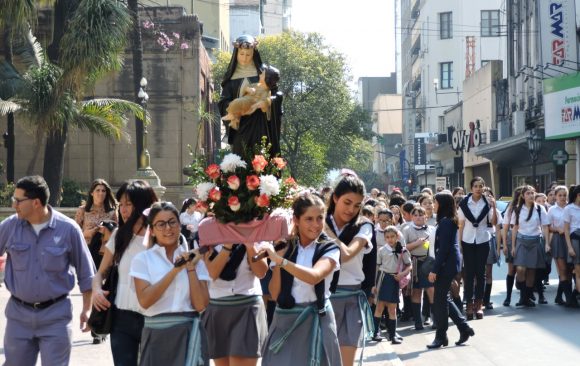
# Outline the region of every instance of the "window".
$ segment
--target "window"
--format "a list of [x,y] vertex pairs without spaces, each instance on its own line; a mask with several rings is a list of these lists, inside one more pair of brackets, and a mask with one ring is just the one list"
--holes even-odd
[[481,60],[481,66],[482,68],[487,65],[490,61],[491,60]]
[[447,12],[439,14],[440,28],[440,39],[451,39],[452,37],[452,12]]
[[440,63],[440,71],[441,89],[447,89],[452,88],[452,82],[453,78],[452,71],[452,62],[447,62],[443,63]]
[[481,37],[496,37],[500,36],[500,20],[499,16],[500,14],[499,10],[481,10]]

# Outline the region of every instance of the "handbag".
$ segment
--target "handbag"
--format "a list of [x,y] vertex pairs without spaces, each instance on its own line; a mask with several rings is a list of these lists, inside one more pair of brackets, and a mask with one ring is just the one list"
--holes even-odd
[[399,278],[399,288],[402,289],[406,287],[410,281],[411,277],[411,275],[409,271],[405,276],[401,276],[403,267],[402,263],[402,259],[404,252],[404,250],[399,257],[398,262],[397,271]]
[[420,263],[422,263],[420,267],[420,272],[423,277],[428,277],[429,273],[433,271],[435,263],[435,259],[429,255],[424,258],[426,259]]
[[106,296],[111,305],[107,310],[100,311],[93,306],[88,322],[88,325],[95,334],[100,335],[105,335],[111,332],[113,318],[114,304],[117,289],[118,279],[118,264],[113,264],[110,269],[107,277],[102,287],[102,289],[110,293]]

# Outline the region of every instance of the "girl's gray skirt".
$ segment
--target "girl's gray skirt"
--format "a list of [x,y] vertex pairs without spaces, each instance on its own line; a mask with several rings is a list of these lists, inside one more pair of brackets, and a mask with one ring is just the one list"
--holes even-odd
[[209,355],[212,360],[231,356],[251,358],[258,358],[262,356],[261,351],[268,332],[265,308],[261,296],[236,295],[211,300],[203,314],[201,321],[207,334]]
[[518,232],[516,240],[516,252],[513,264],[517,266],[520,266],[532,269],[541,269],[546,267],[545,252],[544,244],[541,236],[531,236],[520,234]]
[[572,233],[571,234],[571,242],[573,249],[576,253],[575,257],[571,258],[569,262],[575,265],[580,265],[580,229]]
[[140,366],[209,366],[209,358],[207,354],[207,346],[205,333],[199,322],[199,314],[196,312],[188,312],[186,313],[168,313],[144,318],[144,325],[141,338],[140,354]]
[[569,260],[568,248],[566,242],[564,234],[553,233],[550,245],[551,249],[552,257],[555,259],[564,259]]
[[497,251],[497,240],[496,235],[492,235],[490,240],[489,243],[490,248],[486,264],[491,265],[489,264],[494,264],[498,263],[499,259],[499,257]]
[[327,300],[325,316],[319,316],[315,303],[298,304],[291,309],[276,308],[272,323],[270,327],[269,334],[263,350],[263,356],[261,364],[265,366],[292,366],[303,365],[308,366],[312,365],[329,366],[341,365],[340,349],[338,344],[336,323],[332,305]]
[[344,286],[338,287],[335,293],[331,295],[330,299],[335,314],[339,346],[364,347],[365,339],[372,337],[373,327],[373,315],[367,300],[366,296],[359,286]]

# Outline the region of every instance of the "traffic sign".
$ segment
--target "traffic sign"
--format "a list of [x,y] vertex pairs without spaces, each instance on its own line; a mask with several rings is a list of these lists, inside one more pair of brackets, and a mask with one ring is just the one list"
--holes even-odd
[[555,165],[559,166],[563,166],[564,165],[568,162],[569,158],[569,154],[564,150],[560,149],[556,149],[552,151],[551,158]]

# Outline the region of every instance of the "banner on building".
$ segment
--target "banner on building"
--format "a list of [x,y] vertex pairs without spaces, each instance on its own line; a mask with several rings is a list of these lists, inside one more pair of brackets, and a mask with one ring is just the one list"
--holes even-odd
[[545,134],[545,139],[566,139],[580,137],[580,73],[577,74],[544,80],[544,104],[545,114],[544,118]]
[[[576,27],[575,0],[539,0],[539,12],[542,61],[542,66],[546,66],[547,64],[562,65],[567,61],[572,65],[576,66],[577,58]],[[563,68],[562,72],[571,72],[571,70]]]
[[405,162],[407,162],[406,155],[406,151],[402,149],[399,153],[399,162],[401,169],[401,177],[402,181],[406,182],[409,178],[409,165]]
[[426,163],[426,149],[425,138],[414,138],[414,165],[425,165]]

